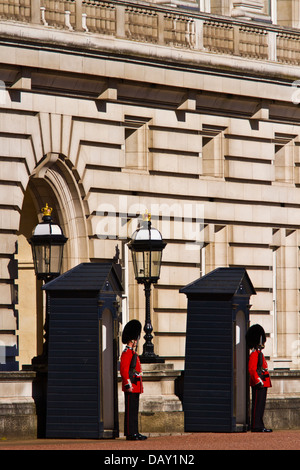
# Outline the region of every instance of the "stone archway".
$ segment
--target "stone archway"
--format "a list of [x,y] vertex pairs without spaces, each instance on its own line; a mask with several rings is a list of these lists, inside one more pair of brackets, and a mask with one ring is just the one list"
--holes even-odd
[[[79,186],[72,172],[65,162],[64,157],[59,154],[51,154],[52,158],[47,156],[40,164],[35,171],[33,176],[30,180],[29,185],[35,195],[35,199],[39,202],[39,211],[42,204],[45,204],[45,194],[48,187],[53,196],[53,214],[56,215],[56,220],[61,226],[68,239],[63,267],[63,272],[71,268],[82,262],[89,261],[88,242],[86,220]],[[47,203],[50,205],[51,201]]]
[[32,230],[41,219],[41,209],[46,203],[53,208],[52,216],[54,221],[61,225],[64,233],[68,239],[64,252],[62,273],[82,262],[89,261],[87,229],[83,205],[81,200],[80,191],[76,180],[61,155],[57,154],[54,158],[50,159],[46,157],[36,169],[30,178],[26,189],[21,213],[18,237],[18,288],[19,336],[19,360],[20,366],[30,363],[32,358],[42,352],[45,299],[41,290],[41,281],[37,281],[35,276],[31,251],[28,239],[31,235]]

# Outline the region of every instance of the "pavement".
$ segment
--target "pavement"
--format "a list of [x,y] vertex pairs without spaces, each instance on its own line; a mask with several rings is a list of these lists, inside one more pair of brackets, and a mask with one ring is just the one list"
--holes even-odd
[[[199,451],[210,450],[210,451],[221,450],[300,450],[300,429],[294,430],[276,430],[271,433],[253,433],[249,432],[233,433],[186,433],[165,435],[150,435],[146,441],[127,441],[123,438],[94,440],[82,439],[52,439],[4,440],[0,439],[0,451],[5,450],[14,451],[23,450],[91,450],[102,451],[101,455],[104,463],[112,464],[121,464],[122,455],[133,456],[144,456],[140,463],[145,464],[145,459],[153,459],[147,463],[156,464],[180,463],[178,459],[182,459],[182,464],[195,463],[199,456]],[[168,458],[173,459],[172,461],[163,460]],[[187,462],[188,457],[193,461]],[[161,460],[157,460],[159,455]]]

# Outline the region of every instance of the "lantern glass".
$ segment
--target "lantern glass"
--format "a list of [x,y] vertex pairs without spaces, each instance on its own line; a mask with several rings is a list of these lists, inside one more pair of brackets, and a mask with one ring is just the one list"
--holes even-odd
[[162,255],[162,251],[152,251],[151,254],[151,277],[159,279],[160,275],[160,271]]
[[152,283],[157,281],[160,276],[160,271],[162,256],[162,250],[154,251],[148,249],[144,251],[138,251],[132,250],[132,255],[135,277],[138,282],[143,282],[147,280]]
[[50,243],[45,243],[43,244],[32,244],[32,248],[35,270],[36,275],[40,278],[56,276],[60,274],[62,262],[63,253],[63,249],[64,245],[60,244],[55,245]]
[[49,276],[59,276],[61,268],[62,263],[63,249],[64,245],[53,245],[49,243],[46,243],[42,245],[32,245],[32,250],[33,258],[34,262],[35,272],[38,277]]
[[132,238],[128,245],[129,249],[131,250],[135,276],[138,283],[156,283],[160,276],[160,270],[162,258],[162,252],[166,244],[162,239],[160,232],[156,229],[151,228],[151,221],[149,220],[143,223],[141,227],[136,230],[132,236]]

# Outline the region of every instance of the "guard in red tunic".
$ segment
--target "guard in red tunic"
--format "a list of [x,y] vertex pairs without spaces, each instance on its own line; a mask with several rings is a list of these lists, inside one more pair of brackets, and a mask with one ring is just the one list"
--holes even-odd
[[142,378],[141,375],[142,371],[140,361],[136,350],[141,331],[141,323],[137,320],[132,320],[125,325],[122,335],[122,341],[126,346],[121,356],[120,368],[120,372],[122,379],[122,389],[124,393],[125,405],[124,428],[124,434],[127,440],[145,440],[147,438],[139,433],[138,428],[139,397],[143,390]]
[[249,328],[246,335],[246,340],[248,348],[252,350],[250,354],[248,367],[250,378],[250,385],[252,388],[252,402],[251,425],[251,432],[272,432],[272,429],[266,429],[264,425],[263,418],[267,394],[267,389],[271,386],[271,382],[267,363],[262,352],[266,341],[266,337],[264,329],[260,325],[256,324]]

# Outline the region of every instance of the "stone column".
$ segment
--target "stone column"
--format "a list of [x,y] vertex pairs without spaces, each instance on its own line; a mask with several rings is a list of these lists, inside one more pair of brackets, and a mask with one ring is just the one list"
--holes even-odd
[[126,37],[125,30],[125,6],[123,5],[116,5],[116,36],[120,38],[122,38]]
[[83,13],[82,4],[82,0],[76,0],[76,30],[78,31],[82,31],[83,27],[82,26],[82,11]]
[[40,0],[31,0],[31,22],[36,24],[40,24],[41,20],[41,14],[40,9],[41,5],[40,4]]

